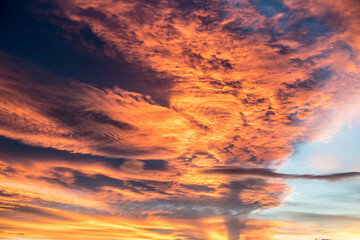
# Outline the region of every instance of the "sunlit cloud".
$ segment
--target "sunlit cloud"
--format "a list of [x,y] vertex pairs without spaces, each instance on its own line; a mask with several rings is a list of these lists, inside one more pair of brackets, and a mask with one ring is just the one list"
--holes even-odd
[[[35,13],[61,29],[67,41],[74,41],[77,48],[114,61],[130,63],[136,69],[148,69],[139,75],[142,79],[136,91],[122,87],[115,81],[113,86],[105,87],[56,74],[33,62],[0,52],[0,135],[4,137],[0,149],[0,224],[0,236],[9,238],[84,239],[201,239],[277,239],[275,235],[287,235],[278,229],[293,226],[291,222],[253,220],[251,216],[270,208],[279,207],[291,188],[284,180],[297,179],[336,181],[359,176],[359,172],[330,173],[325,175],[279,173],[276,169],[294,153],[295,144],[314,141],[326,141],[339,132],[344,125],[356,124],[359,119],[359,89],[360,9],[355,0],[344,0],[333,2],[318,0],[299,1],[295,0],[185,1],[126,1],[41,0],[35,3],[44,9]],[[317,217],[299,213],[297,218]],[[76,35],[86,37],[75,41]]]

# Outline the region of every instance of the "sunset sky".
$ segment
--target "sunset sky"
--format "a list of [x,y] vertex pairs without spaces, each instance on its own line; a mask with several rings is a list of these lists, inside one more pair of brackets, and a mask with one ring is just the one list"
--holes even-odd
[[0,239],[15,240],[259,240],[360,240],[360,0],[59,0],[0,0]]

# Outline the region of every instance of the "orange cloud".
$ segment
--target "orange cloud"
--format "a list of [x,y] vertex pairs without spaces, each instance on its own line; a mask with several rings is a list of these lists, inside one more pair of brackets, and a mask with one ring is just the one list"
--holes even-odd
[[[166,75],[169,80],[168,102],[161,105],[153,100],[162,92],[160,84],[152,97],[115,87],[103,89],[71,79],[60,78],[34,65],[4,54],[0,54],[0,135],[34,147],[58,149],[57,157],[39,159],[27,156],[16,157],[2,154],[0,160],[0,197],[2,216],[0,236],[12,238],[23,236],[32,238],[75,239],[94,239],[100,237],[111,239],[239,239],[273,239],[278,232],[272,229],[283,224],[277,222],[261,223],[246,219],[256,210],[279,206],[289,187],[284,182],[248,177],[236,180],[224,175],[218,176],[199,174],[201,170],[221,166],[256,167],[276,167],[293,153],[293,145],[299,142],[324,138],[334,133],[348,120],[359,116],[357,109],[359,88],[359,9],[352,0],[331,2],[320,0],[296,1],[276,1],[275,6],[259,7],[259,1],[175,1],[95,1],[67,0],[54,2],[58,7],[48,12],[77,24],[71,26],[56,22],[75,35],[81,26],[86,26],[104,45],[103,54],[115,59],[120,55],[136,66],[153,70],[160,77]],[[165,171],[145,168],[148,160],[161,160],[167,163]],[[340,111],[346,111],[347,119],[334,116]],[[64,157],[61,151],[70,152]],[[263,228],[271,229],[265,234]]]
[[[336,108],[336,102],[346,101],[359,90],[357,60],[352,55],[358,56],[357,37],[357,22],[352,18],[359,10],[347,11],[343,9],[352,1],[340,1],[341,9],[323,1],[310,1],[303,3],[296,1],[287,1],[282,4],[283,11],[269,18],[265,17],[270,13],[259,11],[256,4],[232,1],[223,4],[215,0],[197,9],[197,1],[185,7],[171,1],[145,4],[141,1],[78,1],[74,0],[59,3],[63,8],[62,14],[75,22],[89,26],[94,34],[106,44],[105,52],[110,56],[124,53],[128,60],[154,69],[160,73],[166,73],[173,77],[174,85],[169,102],[170,107],[202,130],[200,136],[201,141],[192,144],[192,152],[207,151],[223,162],[269,163],[286,158],[293,152],[291,143],[314,138],[315,134],[328,131],[334,123],[327,120]],[[343,18],[332,30],[332,19],[326,15],[327,11],[317,11],[320,5],[329,11],[331,15]],[[340,30],[349,21],[352,27],[341,34],[332,33]],[[303,12],[303,4],[312,6],[308,12]],[[289,11],[293,11],[293,15],[289,16]]]
[[[191,127],[192,123],[173,110],[154,104],[150,98],[136,93],[127,92],[118,88],[101,90],[86,84],[72,81],[65,83],[63,79],[58,79],[35,68],[33,71],[40,71],[39,82],[29,72],[25,72],[5,58],[2,62],[0,83],[1,87],[1,124],[0,131],[1,135],[21,141],[31,145],[54,148],[79,153],[87,153],[98,155],[121,157],[154,158],[170,158],[177,157],[186,151],[196,133]],[[41,81],[54,82],[54,85],[42,84]]]

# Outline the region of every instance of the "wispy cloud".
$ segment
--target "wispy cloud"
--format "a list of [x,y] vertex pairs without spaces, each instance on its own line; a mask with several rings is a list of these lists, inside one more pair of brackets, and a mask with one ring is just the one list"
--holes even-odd
[[[274,169],[294,152],[294,144],[323,138],[336,132],[342,125],[360,115],[358,108],[360,87],[359,74],[360,25],[359,18],[360,7],[355,0],[328,1],[320,0],[264,1],[260,0],[228,1],[180,1],[106,0],[98,1],[68,0],[43,0],[35,3],[43,7],[42,15],[50,22],[61,27],[69,41],[82,36],[75,44],[83,51],[89,51],[116,62],[121,58],[136,70],[148,69],[135,77],[140,91],[120,88],[115,79],[113,85],[105,88],[77,80],[59,76],[28,61],[0,53],[0,135],[9,147],[0,147],[0,196],[1,224],[6,231],[0,235],[15,237],[24,235],[35,238],[74,239],[88,239],[102,237],[128,239],[238,239],[241,233],[245,239],[271,239],[274,232],[269,229],[284,223],[262,223],[247,219],[254,211],[279,206],[289,191],[285,179],[302,179],[336,181],[359,176],[359,171],[322,175],[277,173]],[[70,233],[75,229],[78,235]]]
[[278,173],[272,169],[258,168],[251,168],[229,167],[217,167],[210,169],[202,170],[202,173],[209,174],[230,175],[239,176],[243,176],[259,178],[269,178],[292,179],[298,179],[315,180],[338,181],[360,176],[360,172],[347,172],[327,174],[320,175],[308,174],[294,174]]

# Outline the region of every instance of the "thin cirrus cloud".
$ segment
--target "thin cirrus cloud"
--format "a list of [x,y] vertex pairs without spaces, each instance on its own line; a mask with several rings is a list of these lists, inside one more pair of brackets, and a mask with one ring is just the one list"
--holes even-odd
[[243,176],[261,178],[269,178],[292,179],[298,179],[315,180],[338,181],[343,180],[349,178],[358,177],[360,176],[360,172],[347,172],[327,174],[320,175],[306,174],[292,174],[278,173],[271,169],[258,168],[254,168],[224,167],[219,167],[211,169],[203,170],[202,173],[209,174],[221,174],[226,175]]
[[[0,147],[0,236],[63,239],[95,239],[102,236],[111,239],[221,239],[238,240],[240,235],[245,239],[270,239],[278,233],[273,229],[290,223],[260,221],[248,219],[257,211],[279,206],[290,189],[285,179],[302,179],[336,181],[358,176],[358,172],[339,173],[324,175],[303,175],[278,173],[274,169],[294,152],[294,144],[328,137],[335,133],[343,124],[359,115],[356,109],[360,87],[359,77],[359,7],[353,0],[344,0],[333,2],[318,0],[296,1],[120,1],[42,0],[45,5],[42,17],[63,29],[65,37],[70,40],[86,31],[90,37],[76,43],[78,48],[115,60],[121,59],[140,69],[151,69],[151,76],[140,73],[145,87],[155,77],[168,80],[167,84],[159,83],[146,95],[140,84],[138,93],[115,86],[101,88],[72,78],[60,77],[29,61],[0,52],[0,127],[1,143],[10,147]],[[348,119],[337,116],[342,110]]]

